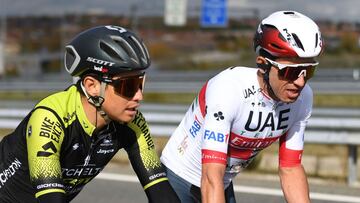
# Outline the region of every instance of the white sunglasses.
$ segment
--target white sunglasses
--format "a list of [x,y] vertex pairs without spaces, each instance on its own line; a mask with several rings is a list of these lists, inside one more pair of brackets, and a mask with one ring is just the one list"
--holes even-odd
[[289,64],[285,64],[279,63],[275,61],[269,59],[265,57],[266,60],[272,65],[278,68],[279,70],[278,75],[285,79],[292,81],[297,79],[298,78],[302,75],[304,76],[305,80],[307,80],[313,77],[315,70],[316,66],[320,63],[316,62],[312,63]]

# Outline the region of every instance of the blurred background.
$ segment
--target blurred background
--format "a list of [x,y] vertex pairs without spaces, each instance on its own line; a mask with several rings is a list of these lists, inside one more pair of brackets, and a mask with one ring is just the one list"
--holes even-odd
[[[119,0],[102,1],[98,0],[57,1],[43,0],[1,0],[0,13],[0,138],[13,130],[20,121],[38,101],[53,92],[64,89],[72,83],[72,79],[65,70],[63,64],[64,47],[77,33],[94,26],[111,24],[122,26],[136,32],[142,37],[150,52],[152,64],[148,72],[145,96],[142,109],[149,122],[160,153],[169,136],[184,114],[197,92],[205,81],[223,69],[235,65],[255,67],[255,56],[252,46],[252,38],[258,23],[265,17],[276,10],[296,10],[314,19],[321,29],[325,43],[325,53],[318,59],[320,64],[314,78],[309,82],[314,91],[314,110],[305,139],[306,143],[303,161],[306,170],[310,177],[333,181],[352,187],[358,186],[360,168],[358,162],[358,146],[360,142],[360,14],[358,10],[360,2],[356,0],[305,0],[301,1],[281,0],[268,1],[264,0]],[[277,165],[277,146],[273,146],[261,153],[247,173],[275,174]],[[126,164],[126,158],[120,152],[115,161]]]

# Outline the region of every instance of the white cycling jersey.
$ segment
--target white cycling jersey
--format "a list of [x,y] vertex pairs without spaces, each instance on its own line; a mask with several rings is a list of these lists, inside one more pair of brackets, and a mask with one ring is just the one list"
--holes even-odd
[[223,71],[211,79],[205,84],[192,104],[178,127],[173,133],[162,153],[161,160],[165,166],[190,183],[200,187],[202,163],[218,163],[226,165],[226,170],[224,178],[225,189],[231,181],[242,169],[246,168],[259,152],[280,138],[279,151],[279,160],[280,166],[292,167],[301,164],[301,158],[303,147],[305,126],[312,110],[312,89],[306,84],[298,98],[294,103],[276,102],[262,92],[258,82],[257,73],[258,69],[243,67],[232,67]]

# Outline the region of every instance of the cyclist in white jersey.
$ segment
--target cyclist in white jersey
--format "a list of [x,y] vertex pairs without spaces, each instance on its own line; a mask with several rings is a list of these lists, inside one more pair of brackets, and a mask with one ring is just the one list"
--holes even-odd
[[202,88],[178,127],[173,133],[162,153],[161,160],[167,168],[169,180],[182,202],[235,202],[232,180],[242,169],[246,168],[259,152],[279,139],[279,174],[285,199],[290,203],[301,202],[310,202],[308,185],[306,175],[301,164],[301,156],[303,151],[304,133],[307,121],[311,114],[313,97],[311,88],[306,83],[312,76],[318,63],[314,60],[322,53],[323,45],[320,31],[314,21],[300,13],[293,11],[280,11],[274,13],[262,20],[255,33],[254,40],[254,47],[257,54],[256,61],[258,68],[238,67],[230,67],[209,80]]

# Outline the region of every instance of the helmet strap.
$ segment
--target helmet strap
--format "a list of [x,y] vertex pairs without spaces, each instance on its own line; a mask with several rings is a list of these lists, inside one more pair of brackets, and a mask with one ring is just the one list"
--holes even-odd
[[271,86],[269,79],[269,75],[270,69],[269,69],[262,75],[264,75],[263,77],[265,85],[265,87],[268,91],[268,93],[270,97],[275,96],[275,94]]
[[88,102],[93,105],[100,114],[104,119],[106,123],[109,123],[111,121],[109,117],[107,115],[105,111],[103,110],[102,105],[105,100],[105,89],[107,84],[106,83],[101,81],[100,91],[100,95],[98,96],[92,96],[88,94],[82,82],[80,84],[81,88],[83,91],[86,97]]
[[271,68],[271,64],[267,63],[257,63],[257,67],[262,70],[264,85],[265,85],[264,88],[266,88],[268,92],[269,96],[274,95],[275,95],[275,94],[270,84],[269,79],[269,73]]
[[[275,94],[270,84],[269,79],[269,73],[271,69],[272,65],[266,62],[267,63],[256,63],[257,67],[263,71],[263,78],[265,86],[265,87],[268,91],[269,96],[274,95],[276,95]],[[265,57],[270,59],[272,60],[276,60],[276,57],[275,57],[265,50],[261,48],[259,48],[258,53],[259,51],[259,56]]]

